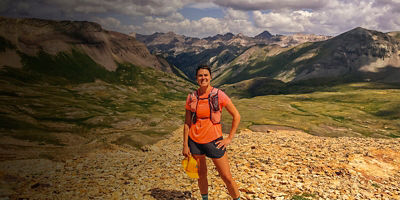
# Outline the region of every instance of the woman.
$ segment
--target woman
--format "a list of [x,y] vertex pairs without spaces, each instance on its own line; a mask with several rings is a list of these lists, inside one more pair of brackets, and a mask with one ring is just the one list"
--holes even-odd
[[[211,78],[211,69],[207,66],[199,66],[196,71],[196,78],[197,82],[200,86],[196,92],[189,94],[186,103],[186,112],[184,129],[183,148],[183,155],[186,156],[192,155],[197,160],[199,176],[198,183],[203,200],[208,200],[208,190],[207,169],[205,156],[211,158],[226,186],[232,198],[236,200],[240,200],[238,187],[231,174],[228,158],[225,152],[227,146],[231,143],[240,121],[240,117],[239,113],[227,95],[223,92],[215,88],[210,85]],[[222,138],[222,131],[220,121],[221,110],[224,106],[233,117],[232,126],[228,137]]]

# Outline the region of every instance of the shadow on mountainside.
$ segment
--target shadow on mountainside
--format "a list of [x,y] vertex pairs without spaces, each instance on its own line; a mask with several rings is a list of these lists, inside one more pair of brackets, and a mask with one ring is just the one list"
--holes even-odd
[[400,89],[400,84],[397,79],[400,75],[400,69],[392,66],[388,66],[380,69],[378,72],[371,72],[341,77],[325,78],[317,78],[305,80],[301,80],[294,82],[285,83],[281,81],[265,77],[260,77],[228,85],[222,85],[221,88],[229,95],[241,98],[250,98],[258,96],[286,94],[300,94],[311,93],[320,91],[333,92],[343,89],[343,85],[354,83],[359,83],[363,82],[369,84],[357,89]]
[[194,200],[196,199],[190,196],[192,196],[191,192],[187,191],[181,192],[183,191],[171,190],[166,190],[158,188],[154,188],[149,190],[151,193],[150,195],[154,198],[158,200],[168,200],[183,199],[181,200],[188,199]]

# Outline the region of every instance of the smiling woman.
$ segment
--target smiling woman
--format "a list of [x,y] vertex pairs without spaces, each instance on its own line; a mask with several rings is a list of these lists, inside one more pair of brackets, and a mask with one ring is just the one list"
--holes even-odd
[[[199,88],[194,92],[188,95],[185,108],[186,112],[184,128],[183,149],[182,153],[186,157],[192,156],[196,159],[198,166],[198,172],[199,176],[198,183],[203,200],[208,200],[208,184],[207,175],[206,156],[211,158],[221,177],[228,189],[230,195],[235,199],[240,199],[239,195],[239,191],[235,181],[232,176],[226,151],[226,147],[231,143],[240,121],[240,117],[239,113],[228,96],[220,90],[211,86],[210,82],[212,78],[209,66],[199,66],[196,71],[196,78]],[[232,126],[228,137],[223,138],[221,124],[220,125],[222,108],[226,108],[233,118]]]

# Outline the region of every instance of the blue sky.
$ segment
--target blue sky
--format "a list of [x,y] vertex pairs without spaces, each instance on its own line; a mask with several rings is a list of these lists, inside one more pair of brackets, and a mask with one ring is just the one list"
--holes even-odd
[[[186,18],[190,20],[198,20],[206,16],[216,18],[222,18],[224,17],[224,13],[221,8],[214,8],[206,9],[208,10],[202,9],[189,7],[185,7],[178,11],[180,13]],[[206,11],[206,15],[205,13]]]
[[249,36],[254,36],[266,30],[274,34],[310,33],[334,36],[359,26],[370,29],[386,32],[400,30],[400,0],[333,0],[329,1],[317,0],[201,0],[74,0],[1,0],[0,5],[0,15],[11,17],[30,17],[61,20],[78,20],[93,21],[102,25],[105,29],[117,31],[129,34],[133,32],[144,34],[151,34],[155,32],[167,32],[172,31],[178,34],[195,37],[205,37],[230,32],[235,34],[242,33]]

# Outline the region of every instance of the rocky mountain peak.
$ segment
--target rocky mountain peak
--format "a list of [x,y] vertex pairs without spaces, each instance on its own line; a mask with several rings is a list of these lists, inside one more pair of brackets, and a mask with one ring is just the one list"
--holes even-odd
[[246,37],[243,33],[239,33],[235,36],[237,37],[241,37],[242,39],[242,37]]
[[233,34],[229,32],[229,33],[224,34],[223,37],[224,40],[229,40],[233,38],[234,36],[234,34]]
[[224,36],[229,37],[233,37],[235,35],[229,32],[225,34],[224,35]]
[[166,33],[167,36],[171,36],[172,37],[176,36],[176,34],[174,32],[170,31]]
[[371,38],[373,34],[374,35],[379,35],[383,34],[383,33],[376,31],[366,29],[361,27],[357,27],[338,36],[337,38],[341,38],[354,39],[359,40],[357,39],[362,39]]
[[255,36],[256,39],[268,39],[274,36],[269,32],[267,31],[263,31],[263,32]]
[[210,41],[219,40],[224,40],[224,41],[232,39],[235,35],[229,32],[227,33],[226,33],[222,35],[223,34],[218,34],[214,36],[210,36],[203,39]]
[[366,29],[362,27],[357,27],[353,29],[347,32],[350,33],[360,33],[372,31],[367,29]]
[[341,43],[342,45],[347,46],[354,44],[359,44],[360,47],[366,47],[363,49],[371,51],[376,48],[380,48],[384,47],[381,45],[388,46],[393,46],[393,45],[397,46],[398,42],[395,40],[388,34],[383,33],[378,31],[365,29],[361,27],[357,27],[334,38],[333,39],[338,42],[342,41],[346,41],[345,43]]

